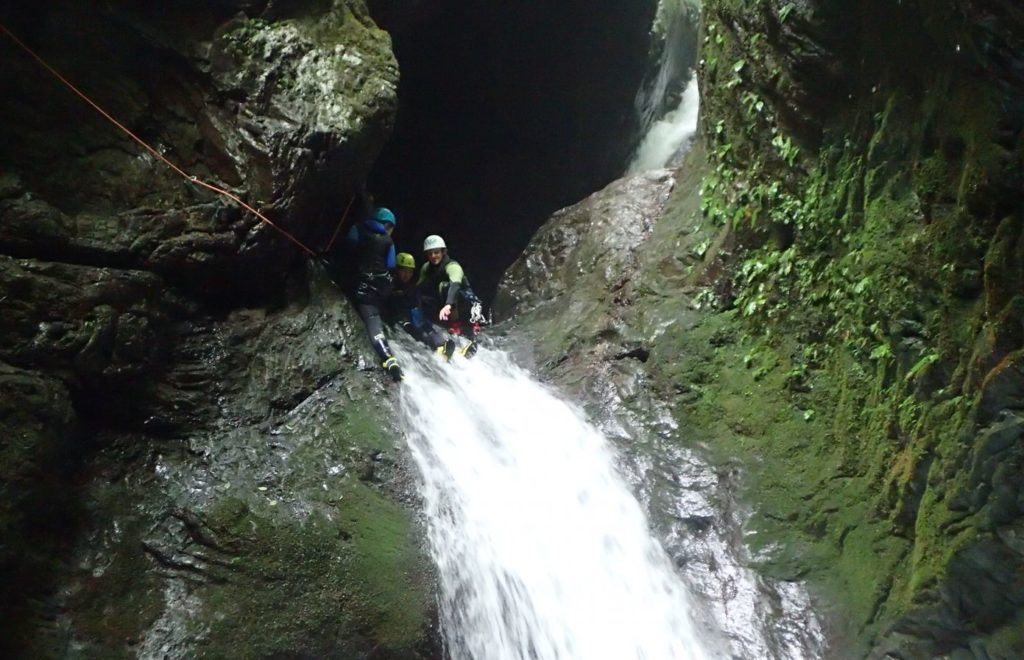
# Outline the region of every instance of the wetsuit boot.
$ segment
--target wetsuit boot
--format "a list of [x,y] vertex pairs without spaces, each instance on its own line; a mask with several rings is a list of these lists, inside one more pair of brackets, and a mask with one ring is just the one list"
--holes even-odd
[[454,339],[449,338],[441,345],[436,348],[437,353],[444,357],[445,361],[449,361],[456,351],[456,343]]
[[475,322],[471,322],[465,330],[467,330],[462,334],[470,342],[459,352],[467,359],[472,358],[476,353],[479,347],[478,336],[480,329],[479,323]]
[[468,359],[473,357],[476,353],[478,349],[478,343],[474,338],[463,348],[459,351],[461,355]]
[[382,361],[382,367],[394,382],[402,381],[403,375],[396,358],[392,354],[390,348],[384,335],[381,333],[374,336],[372,341],[374,349]]

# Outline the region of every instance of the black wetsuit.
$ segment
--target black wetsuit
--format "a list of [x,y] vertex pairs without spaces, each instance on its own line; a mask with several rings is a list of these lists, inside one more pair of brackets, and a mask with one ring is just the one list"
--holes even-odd
[[428,261],[421,268],[418,284],[423,310],[431,320],[436,320],[441,309],[446,305],[451,305],[451,314],[448,320],[448,327],[453,333],[465,335],[470,341],[474,340],[479,329],[479,323],[470,322],[470,310],[473,304],[481,302],[471,288],[468,280],[459,263],[446,254],[436,267]]
[[359,313],[365,323],[375,350],[383,361],[392,356],[384,334],[381,310],[387,305],[393,289],[393,280],[390,272],[395,266],[395,252],[393,242],[384,225],[372,219],[356,225],[350,230],[347,240],[352,245],[357,269],[354,292],[354,296]]
[[387,319],[391,322],[401,325],[409,334],[419,341],[434,349],[444,345],[445,339],[440,329],[425,317],[421,304],[419,290],[413,278],[403,283],[401,279],[397,279],[388,303]]

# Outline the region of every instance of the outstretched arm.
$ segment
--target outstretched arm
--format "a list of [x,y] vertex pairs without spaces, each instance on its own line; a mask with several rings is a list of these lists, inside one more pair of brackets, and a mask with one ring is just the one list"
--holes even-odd
[[458,263],[452,262],[446,266],[446,271],[450,283],[445,302],[446,306],[452,306],[456,304],[459,292],[463,284],[465,278],[464,271]]

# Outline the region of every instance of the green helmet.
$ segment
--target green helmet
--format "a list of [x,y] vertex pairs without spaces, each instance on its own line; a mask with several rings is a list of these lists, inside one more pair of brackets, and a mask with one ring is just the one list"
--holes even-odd
[[410,253],[404,252],[396,254],[396,262],[398,267],[405,268],[415,269],[416,266],[414,257]]
[[430,235],[425,240],[423,246],[423,252],[439,249],[447,249],[445,242],[441,236],[437,235]]

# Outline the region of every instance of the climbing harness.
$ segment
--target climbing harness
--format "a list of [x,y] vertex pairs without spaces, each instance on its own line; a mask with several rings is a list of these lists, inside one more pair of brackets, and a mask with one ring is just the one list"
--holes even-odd
[[482,311],[482,304],[480,301],[476,301],[471,305],[469,322],[473,324],[479,325],[485,322],[485,318]]
[[23,42],[0,22],[0,30],[36,61],[93,108],[151,154],[189,182],[224,196],[231,200],[286,237],[311,257],[316,257],[317,253],[293,235],[267,218],[267,217],[232,193],[200,179],[196,176],[190,175],[143,140],[107,112],[73,84]]

